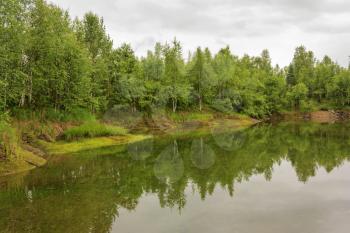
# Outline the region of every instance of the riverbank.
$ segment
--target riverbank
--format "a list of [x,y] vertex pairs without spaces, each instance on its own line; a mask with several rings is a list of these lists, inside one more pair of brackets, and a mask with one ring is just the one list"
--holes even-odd
[[[125,132],[129,132],[116,136],[100,137],[84,138],[72,141],[60,140],[53,142],[49,142],[42,140],[37,141],[37,145],[45,150],[48,154],[53,155],[71,154],[84,151],[106,147],[128,144],[148,139],[154,136],[161,136],[170,135],[175,136],[181,134],[203,134],[208,133],[211,129],[220,127],[226,130],[238,129],[251,126],[261,121],[245,116],[236,114],[229,115],[215,114],[206,112],[201,114],[199,113],[196,114],[183,112],[176,115],[166,116],[157,115],[152,118],[143,118],[139,121],[134,123],[134,125],[124,125],[125,128],[118,126]],[[120,122],[119,125],[123,125]]]
[[44,166],[47,162],[47,160],[40,156],[41,155],[36,154],[29,149],[20,147],[17,152],[18,157],[14,159],[6,160],[0,160],[0,177],[3,176],[7,176],[21,173],[32,170],[33,169]]
[[[261,122],[257,120],[244,115],[236,114],[225,114],[214,112],[193,113],[189,112],[180,112],[180,113],[164,115],[156,114],[151,118],[142,117],[128,123],[122,122],[89,121],[77,122],[47,122],[43,123],[35,120],[29,121],[13,121],[12,126],[18,134],[18,140],[13,147],[15,148],[14,156],[10,159],[5,159],[0,153],[0,176],[5,176],[25,172],[45,165],[47,161],[52,156],[68,155],[79,154],[79,152],[111,147],[146,140],[154,135],[158,136],[167,135],[173,136],[200,135],[204,135],[211,131],[220,131],[235,130],[245,128]],[[274,115],[268,120],[273,122],[286,121],[310,121],[318,123],[332,123],[350,119],[350,111],[318,111],[305,113],[297,112],[286,112]]]
[[169,135],[190,134],[194,132],[199,134],[203,134],[214,128],[223,128],[226,130],[248,127],[259,122],[259,121],[243,115],[235,114],[226,115],[214,112],[196,113],[182,112],[182,113],[163,115],[155,115],[151,118],[147,118],[143,117],[134,122],[127,124],[120,122],[106,122],[102,121],[82,122],[41,122],[34,120],[25,121],[13,120],[11,126],[16,133],[15,150],[11,159],[7,159],[3,156],[0,156],[0,176],[10,175],[25,172],[44,165],[51,156],[67,155],[95,149],[104,148],[131,143],[147,139],[155,135]]
[[269,120],[274,122],[275,121],[309,121],[317,123],[330,123],[341,122],[346,121],[350,119],[350,111],[346,110],[326,110],[328,111],[318,110],[320,111],[306,112],[286,112],[273,115]]

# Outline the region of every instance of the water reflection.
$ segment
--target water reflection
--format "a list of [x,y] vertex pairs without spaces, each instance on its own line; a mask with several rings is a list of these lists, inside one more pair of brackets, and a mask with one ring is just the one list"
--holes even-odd
[[193,165],[198,168],[201,169],[208,169],[214,165],[215,161],[215,153],[211,148],[211,147],[205,144],[203,137],[199,138],[201,139],[194,139],[192,143],[191,153],[191,157]]
[[152,155],[153,147],[153,139],[148,139],[139,142],[133,143],[128,145],[128,151],[131,157],[135,160],[144,160],[151,156]]
[[51,162],[46,168],[37,170],[26,176],[11,177],[0,180],[0,232],[68,232],[74,233],[95,232],[110,232],[113,225],[118,223],[120,210],[135,210],[144,195],[156,197],[160,207],[174,208],[180,210],[177,214],[181,214],[188,202],[189,188],[203,199],[202,205],[206,205],[208,197],[215,197],[214,189],[218,186],[226,190],[227,194],[234,197],[237,185],[243,181],[247,181],[256,175],[263,175],[268,182],[273,176],[274,170],[279,164],[288,162],[293,168],[299,181],[306,183],[322,168],[329,172],[349,161],[350,155],[350,127],[346,125],[320,125],[303,123],[299,124],[262,125],[238,132],[228,133],[218,132],[206,136],[194,137],[163,138],[122,147],[111,147],[85,152],[80,155],[63,157]]
[[154,173],[155,175],[161,182],[169,184],[169,183],[173,183],[177,181],[183,176],[184,170],[184,164],[181,156],[179,153],[178,145],[176,140],[174,140],[173,143],[163,150],[157,159],[154,166]]

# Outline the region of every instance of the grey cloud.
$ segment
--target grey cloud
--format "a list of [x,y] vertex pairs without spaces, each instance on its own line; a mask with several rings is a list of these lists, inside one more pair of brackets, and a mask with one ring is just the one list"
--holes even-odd
[[[312,45],[316,39],[319,43],[328,43],[333,40],[337,40],[339,44],[345,44],[350,33],[350,1],[346,0],[235,0],[102,0],[51,0],[55,3],[69,10],[73,16],[82,16],[85,11],[93,11],[104,17],[108,29],[115,41],[128,40],[136,50],[144,53],[147,49],[151,49],[154,42],[168,40],[176,36],[183,42],[184,46],[205,42],[212,43],[208,46],[217,48],[219,41],[240,41],[241,46],[247,46],[247,53],[253,47],[258,46],[262,49],[270,45],[271,40],[291,40],[280,43],[280,46],[290,43],[294,48],[301,43]],[[280,51],[284,47],[278,47],[280,55],[285,60],[291,56],[292,51]],[[343,53],[336,56],[345,64],[348,51],[343,49]],[[330,46],[322,45],[320,52],[326,52]],[[243,42],[248,41],[254,44],[250,46]],[[343,37],[345,41],[339,42]]]
[[136,42],[134,47],[135,47],[136,51],[137,50],[141,48],[142,49],[144,48],[153,49],[153,48],[157,41],[154,37],[150,36],[144,38],[142,38],[138,41]]
[[310,21],[314,22],[315,28],[321,28],[325,23],[322,19],[323,14],[334,14],[344,12],[344,9],[350,9],[350,4],[346,2],[334,3],[327,1],[296,0],[292,1],[282,0],[275,0],[263,1],[259,0],[231,1],[224,0],[214,1],[210,0],[204,1],[190,0],[192,1],[172,1],[172,5],[167,1],[131,1],[125,4],[121,1],[114,4],[119,7],[115,13],[113,18],[123,28],[133,28],[130,30],[140,30],[150,28],[157,28],[158,30],[171,31],[193,32],[205,35],[212,34],[234,36],[256,36],[265,33],[277,33],[292,27],[297,27],[302,31],[309,31],[312,27],[308,26]]

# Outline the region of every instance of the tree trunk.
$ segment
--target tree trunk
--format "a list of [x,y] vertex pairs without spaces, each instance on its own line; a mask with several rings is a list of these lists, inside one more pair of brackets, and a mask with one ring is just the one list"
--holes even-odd
[[32,76],[30,73],[30,79],[29,94],[29,105],[31,105],[32,101],[33,86],[33,83]]
[[199,109],[201,113],[202,111],[202,96],[199,96]]
[[175,98],[172,99],[173,109],[173,113],[175,113],[177,108],[177,99]]
[[25,91],[23,91],[21,95],[20,104],[19,102],[19,107],[23,107],[25,103]]
[[7,89],[8,85],[7,76],[7,72],[5,76],[5,80],[4,91],[5,89],[4,98],[4,112],[6,110],[7,106]]

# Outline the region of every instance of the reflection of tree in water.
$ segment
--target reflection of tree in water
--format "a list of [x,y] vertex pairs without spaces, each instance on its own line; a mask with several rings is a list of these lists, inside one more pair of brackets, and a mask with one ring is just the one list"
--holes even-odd
[[149,139],[134,143],[128,145],[128,151],[131,157],[135,160],[144,160],[151,156],[152,155],[153,147],[153,141],[152,139]]
[[216,145],[220,147],[224,150],[228,151],[232,151],[239,147],[243,145],[245,140],[245,134],[239,131],[238,132],[230,133],[223,133],[222,130],[216,130],[215,126],[212,130],[212,134],[213,138],[216,143]]
[[191,151],[191,156],[192,162],[194,166],[200,169],[207,169],[214,165],[215,161],[215,152],[207,145],[205,143],[203,138],[199,138],[201,139],[197,139],[193,140]]
[[154,166],[154,173],[157,178],[164,183],[168,184],[173,183],[177,181],[183,176],[184,170],[184,166],[183,161],[179,153],[178,146],[178,145],[175,139],[173,143],[173,144],[164,149],[157,159]]
[[[212,194],[217,186],[224,187],[230,195],[234,195],[234,184],[249,179],[252,175],[261,174],[268,180],[272,177],[274,166],[284,160],[290,161],[295,170],[300,181],[305,182],[316,173],[318,168],[323,167],[329,172],[350,159],[350,131],[347,125],[281,124],[277,126],[263,125],[234,133],[229,138],[234,137],[244,139],[232,145],[229,151],[217,144],[218,136],[214,139],[213,135],[199,138],[170,140],[164,139],[154,141],[153,150],[149,151],[147,146],[139,146],[151,156],[144,156],[142,150],[137,150],[137,155],[144,159],[134,160],[133,149],[130,154],[130,147],[113,147],[103,152],[106,156],[100,156],[101,149],[67,158],[62,165],[52,163],[47,168],[34,171],[31,175],[20,179],[15,179],[13,187],[9,187],[7,192],[0,191],[0,228],[2,232],[66,232],[68,228],[70,232],[109,232],[113,222],[117,220],[119,208],[125,208],[131,210],[135,209],[142,195],[149,193],[157,195],[162,207],[175,207],[181,209],[186,205],[185,189],[190,183],[203,199]],[[212,154],[215,159],[212,163]]]

